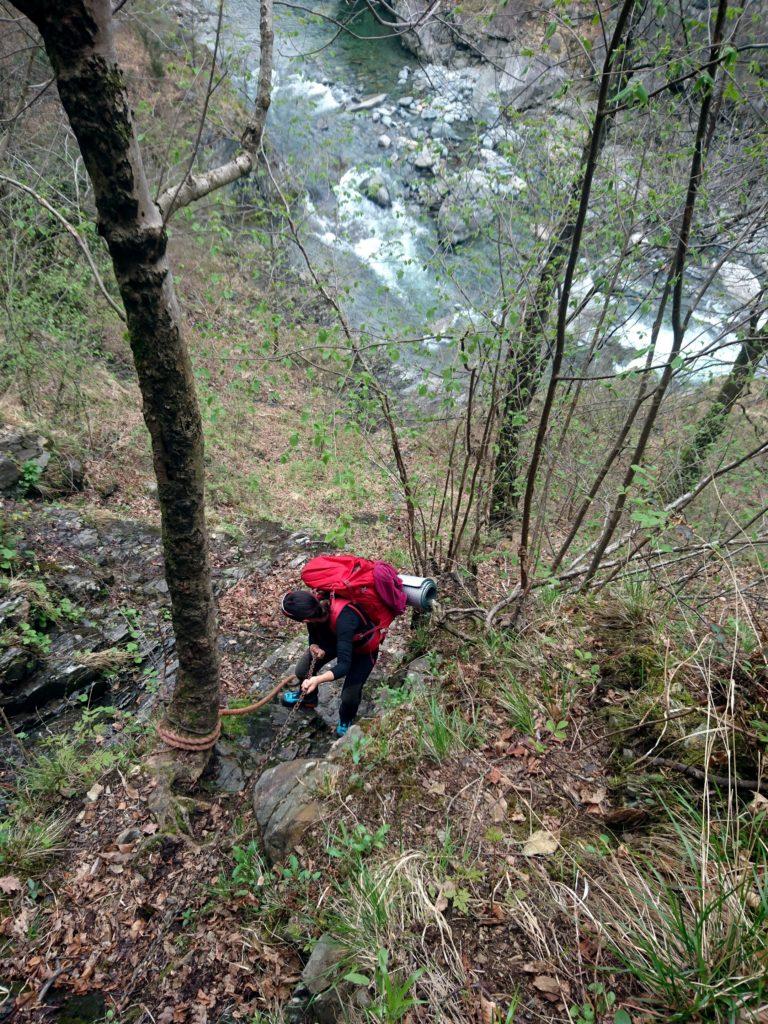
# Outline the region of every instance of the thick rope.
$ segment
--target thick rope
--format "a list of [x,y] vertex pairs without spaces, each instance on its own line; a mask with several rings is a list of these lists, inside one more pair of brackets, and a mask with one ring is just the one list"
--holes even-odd
[[282,679],[264,696],[254,703],[241,708],[219,708],[219,719],[214,729],[209,733],[200,737],[187,735],[182,736],[173,731],[165,722],[160,724],[157,729],[157,735],[169,746],[176,749],[191,751],[205,751],[211,749],[217,741],[221,733],[222,724],[221,719],[226,716],[236,716],[254,713],[269,702],[283,689],[297,678],[294,673]]

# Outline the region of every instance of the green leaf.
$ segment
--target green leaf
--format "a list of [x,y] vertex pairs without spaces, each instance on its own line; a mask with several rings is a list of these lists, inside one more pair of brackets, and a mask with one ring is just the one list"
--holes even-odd
[[614,1018],[614,1024],[632,1024],[632,1019],[629,1013],[625,1009],[621,1008],[616,1011]]
[[363,975],[353,971],[351,971],[345,975],[343,980],[356,985],[368,987],[371,983],[369,978]]

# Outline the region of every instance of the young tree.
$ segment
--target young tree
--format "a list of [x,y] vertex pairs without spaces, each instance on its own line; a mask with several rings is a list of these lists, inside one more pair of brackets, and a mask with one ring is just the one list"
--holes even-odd
[[218,731],[219,679],[216,614],[212,588],[204,503],[203,433],[191,366],[167,253],[166,220],[172,211],[249,172],[255,163],[269,105],[271,74],[271,0],[262,0],[262,62],[256,111],[243,136],[243,151],[225,165],[198,177],[189,172],[155,204],[150,192],[135,131],[125,80],[115,52],[112,8],[108,0],[16,0],[15,7],[33,22],[40,34],[54,73],[58,91],[94,188],[100,232],[106,240],[126,314],[128,332],[142,398],[145,423],[150,434],[161,515],[165,564],[179,664],[178,681],[166,715],[166,737],[187,749],[209,749]]
[[768,328],[757,329],[752,323],[730,370],[721,383],[715,400],[699,421],[690,443],[682,452],[680,468],[675,484],[675,496],[686,492],[702,474],[703,466],[708,454],[724,432],[731,411],[751,382],[760,363],[768,353]]

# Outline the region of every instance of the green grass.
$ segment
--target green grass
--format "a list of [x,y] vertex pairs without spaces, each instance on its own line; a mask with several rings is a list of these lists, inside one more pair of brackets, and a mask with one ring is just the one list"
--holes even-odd
[[24,768],[19,783],[19,789],[25,793],[27,801],[45,804],[57,797],[82,795],[102,776],[117,766],[127,762],[127,753],[124,748],[116,746],[107,748],[97,747],[87,752],[84,744],[70,737],[60,736],[46,741]]
[[528,736],[535,736],[536,726],[535,704],[523,684],[514,679],[510,679],[507,683],[501,684],[496,692],[498,702],[509,716],[510,724],[519,731]]
[[60,817],[48,817],[30,814],[23,816],[18,812],[0,821],[0,871],[4,873],[17,872],[25,877],[41,872],[54,858],[66,851],[62,841],[66,830],[66,822]]
[[458,708],[447,709],[436,696],[430,695],[416,708],[418,716],[416,730],[419,746],[426,755],[439,763],[456,751],[470,749],[478,744],[480,737],[480,730],[476,720],[468,721]]
[[665,1021],[704,1021],[719,1024],[757,1020],[768,999],[768,854],[766,843],[767,814],[707,815],[685,798],[666,801],[667,823],[664,833],[623,847],[622,856],[609,857],[607,878],[593,883],[592,915],[610,953],[650,996]]

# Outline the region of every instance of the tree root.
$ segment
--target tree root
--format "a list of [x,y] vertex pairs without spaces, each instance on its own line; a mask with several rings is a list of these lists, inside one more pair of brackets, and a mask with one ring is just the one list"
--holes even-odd
[[176,790],[192,790],[198,782],[206,767],[210,756],[210,750],[189,752],[159,748],[148,758],[147,767],[156,780],[156,786],[148,801],[149,809],[162,829],[182,830],[192,835],[190,812],[196,805],[194,799],[177,795]]

